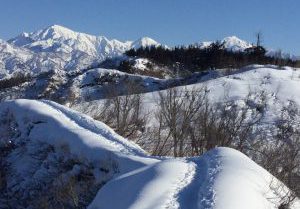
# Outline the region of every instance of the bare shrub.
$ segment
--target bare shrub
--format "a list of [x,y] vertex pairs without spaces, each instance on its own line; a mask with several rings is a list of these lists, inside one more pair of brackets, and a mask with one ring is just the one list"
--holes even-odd
[[172,141],[172,150],[174,156],[184,156],[190,134],[191,129],[197,118],[198,111],[199,111],[203,104],[204,99],[206,96],[204,89],[194,89],[190,90],[186,89],[182,91],[175,88],[172,88],[165,91],[159,93],[159,99],[158,104],[159,108],[156,114],[156,117],[159,122],[159,126],[157,131],[158,137],[157,135],[158,140],[154,150],[154,154],[162,154],[164,146],[168,143],[168,139]]

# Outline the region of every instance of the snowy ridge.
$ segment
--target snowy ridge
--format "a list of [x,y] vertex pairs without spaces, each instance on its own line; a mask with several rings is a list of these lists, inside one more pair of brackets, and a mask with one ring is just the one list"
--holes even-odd
[[62,26],[57,25],[53,25],[44,29],[30,33],[24,33],[8,41],[8,42],[20,47],[24,47],[29,49],[35,52],[52,52],[60,53],[75,54],[75,52],[85,53],[96,58],[101,58],[102,60],[107,57],[119,56],[123,54],[126,50],[133,48],[137,48],[155,45],[156,46],[161,45],[152,39],[147,37],[141,38],[135,41],[130,41],[122,42],[115,39],[110,40],[103,36],[95,36],[83,33],[76,32]]
[[[57,148],[67,146],[70,153],[77,156],[80,161],[88,161],[94,165],[95,169],[108,158],[117,163],[118,172],[100,189],[88,208],[92,209],[105,208],[123,209],[127,208],[134,209],[184,208],[189,209],[212,208],[228,209],[253,208],[260,209],[275,208],[277,203],[268,199],[277,199],[269,189],[268,184],[272,176],[265,170],[241,153],[230,148],[218,148],[210,151],[201,157],[171,159],[149,157],[136,145],[117,135],[107,126],[75,111],[50,101],[20,100],[4,102],[0,104],[0,112],[2,119],[0,127],[2,131],[7,127],[4,122],[9,115],[9,122],[15,121],[13,126],[21,134],[13,137],[21,141],[25,139],[34,144],[41,142],[52,145]],[[22,181],[23,190],[27,192],[28,181],[36,178],[40,179],[45,171],[39,170],[39,175],[30,176],[30,172],[26,172],[26,164],[30,165],[29,156],[20,159],[13,151],[9,158],[11,163],[16,166],[14,176],[22,175],[7,184],[12,186],[14,181]],[[5,140],[6,136],[1,131],[0,139]],[[75,172],[77,164],[71,172]],[[98,177],[103,174],[97,172]],[[39,155],[38,148],[35,154]],[[239,193],[239,198],[235,195]]]

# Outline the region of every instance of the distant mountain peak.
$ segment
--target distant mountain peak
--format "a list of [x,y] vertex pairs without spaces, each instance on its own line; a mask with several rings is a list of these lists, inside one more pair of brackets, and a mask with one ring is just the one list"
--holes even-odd
[[131,44],[131,48],[137,49],[141,47],[152,46],[159,46],[160,44],[156,41],[153,39],[149,37],[142,37],[138,39]]
[[59,38],[70,39],[75,39],[79,33],[63,26],[57,25],[52,25],[41,30],[29,34],[36,40],[40,40],[55,39]]
[[[253,45],[246,41],[239,38],[239,37],[232,35],[234,36],[229,36],[222,39],[220,42],[225,44],[224,45],[225,49],[233,51],[243,51],[247,48],[252,47]],[[208,47],[213,43],[217,41],[206,41],[198,43],[197,43],[194,45],[200,48],[206,48]]]
[[228,41],[244,41],[242,40],[238,37],[234,35],[226,37],[222,40],[225,41],[227,40]]
[[49,26],[46,28],[51,28],[55,30],[70,30],[70,29],[64,26],[59,25],[55,24]]
[[230,37],[225,37],[222,41],[224,44],[225,48],[233,51],[243,51],[247,48],[252,47],[252,46],[253,45],[248,42],[241,39],[236,36],[228,36]]

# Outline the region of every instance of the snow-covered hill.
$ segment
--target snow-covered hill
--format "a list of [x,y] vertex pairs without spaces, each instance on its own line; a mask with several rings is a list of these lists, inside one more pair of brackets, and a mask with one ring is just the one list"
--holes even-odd
[[[190,85],[185,85],[177,87],[180,90],[187,88],[187,89],[206,87],[213,102],[223,102],[224,100],[237,101],[247,97],[249,93],[259,95],[261,92],[265,92],[270,105],[280,105],[273,108],[272,110],[276,110],[280,111],[280,106],[290,101],[294,101],[300,105],[300,84],[300,69],[296,68],[286,67],[280,68],[276,66],[268,65],[252,65],[240,69],[236,69],[231,72],[226,72],[226,69],[221,69],[214,71],[210,71],[199,77],[198,81],[194,84]],[[144,94],[144,96],[147,103],[151,103],[148,108],[153,107],[156,102],[158,92]]]
[[[235,110],[246,110],[245,119],[243,122],[243,127],[257,120],[254,124],[253,129],[248,137],[242,139],[250,139],[249,144],[245,143],[246,150],[252,148],[253,143],[259,141],[260,144],[269,145],[273,142],[278,126],[283,119],[282,118],[286,111],[293,111],[291,116],[296,125],[300,118],[299,110],[300,108],[300,85],[300,70],[288,67],[283,68],[279,68],[275,66],[269,66],[253,65],[235,71],[226,75],[225,70],[212,71],[198,78],[198,82],[191,85],[184,85],[175,87],[178,93],[178,97],[188,90],[203,92],[204,89],[211,106],[216,105],[217,109],[213,114],[218,120],[222,116],[216,117],[218,111],[225,105],[231,105],[227,108]],[[147,121],[145,125],[147,131],[143,135],[143,140],[133,138],[146,150],[150,152],[155,152],[156,146],[161,146],[158,141],[152,140],[151,135],[159,133],[160,123],[158,115],[160,114],[160,93],[167,95],[167,90],[161,90],[140,95],[143,99],[141,105],[143,109],[142,111],[147,117]],[[82,101],[74,104],[72,108],[96,118],[105,110],[105,100],[95,100],[87,102]],[[192,143],[192,139],[187,137],[184,138],[188,147]],[[163,147],[173,146],[173,140],[169,139],[167,145]],[[172,154],[172,151],[166,148],[167,153]]]
[[[142,93],[155,91],[168,88],[170,86],[176,86],[181,81],[176,79],[160,79],[149,76],[144,76],[125,73],[114,69],[94,68],[96,69],[92,69],[74,73],[70,72],[68,73],[62,70],[57,70],[31,77],[29,80],[17,85],[11,86],[8,88],[2,88],[0,92],[0,100],[16,99],[21,98],[38,99],[42,98],[45,99],[49,99],[63,103],[74,102],[75,100],[88,101],[105,98],[110,95],[123,95],[129,93]],[[70,95],[73,99],[69,98]]]
[[86,116],[55,103],[47,101],[21,100],[4,102],[0,104],[1,121],[0,126],[1,165],[6,169],[1,169],[1,179],[5,178],[6,184],[0,184],[0,204],[2,208],[8,206],[22,208],[39,208],[46,202],[56,209],[59,205],[66,207],[87,207],[91,209],[110,208],[118,209],[177,208],[199,209],[204,208],[218,208],[227,209],[254,208],[259,209],[276,208],[276,202],[277,198],[269,188],[270,181],[275,182],[271,175],[240,152],[227,148],[217,148],[200,157],[171,159],[149,157],[139,147],[114,133],[109,127]]

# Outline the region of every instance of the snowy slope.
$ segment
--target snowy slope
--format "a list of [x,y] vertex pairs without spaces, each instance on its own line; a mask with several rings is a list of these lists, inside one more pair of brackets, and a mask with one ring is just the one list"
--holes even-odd
[[[149,157],[136,145],[117,135],[108,127],[101,122],[97,122],[86,116],[50,101],[20,100],[1,102],[0,107],[1,120],[0,127],[0,134],[1,146],[5,143],[14,144],[11,151],[5,158],[9,163],[10,176],[7,177],[7,189],[18,193],[17,199],[20,193],[25,194],[16,202],[21,202],[37,194],[33,192],[37,181],[49,185],[45,179],[52,178],[53,173],[60,171],[60,168],[51,168],[55,155],[62,157],[76,157],[76,163],[67,175],[75,175],[83,169],[92,169],[95,178],[105,180],[105,184],[100,189],[88,208],[93,209],[107,208],[122,209],[129,208],[133,209],[183,208],[191,209],[210,208],[235,209],[246,208],[253,208],[260,209],[275,208],[274,201],[268,201],[276,199],[268,187],[271,175],[240,152],[227,148],[217,148],[200,157],[190,158],[170,159]],[[115,163],[116,171],[108,173],[100,167],[108,160]],[[50,151],[45,152],[43,144],[49,144],[53,146],[43,163],[40,164],[36,161]],[[108,165],[105,169],[112,169]]]
[[54,70],[62,69],[64,65],[64,62],[61,57],[57,56],[54,54],[49,54],[41,53],[37,54],[27,49],[20,47],[15,46],[8,43],[0,40],[0,79],[16,73],[21,72],[19,73],[35,74],[47,71]]
[[[224,70],[212,71],[201,77],[196,84],[176,87],[180,90],[187,88],[189,89],[206,87],[209,92],[209,96],[213,102],[222,102],[225,100],[234,101],[238,101],[246,98],[249,93],[253,94],[253,100],[257,96],[256,98],[259,99],[258,95],[262,92],[266,94],[268,102],[269,108],[267,108],[268,113],[274,116],[279,112],[282,106],[290,101],[294,101],[300,106],[300,69],[296,68],[296,69],[290,67],[278,68],[277,66],[265,65],[252,65],[243,68],[235,70],[229,75],[224,75]],[[153,109],[157,101],[158,92],[148,93],[143,95],[148,109]],[[95,110],[97,108],[98,104],[104,101],[99,100],[91,104]],[[84,110],[80,106],[80,104],[74,108],[84,113]],[[81,104],[85,106],[84,103]]]
[[[28,81],[23,83],[22,85],[16,85],[12,87],[0,89],[0,100],[17,99],[21,98],[38,99],[48,99],[62,103],[71,102],[69,96],[72,94],[76,100],[87,101],[104,98],[113,93],[119,95],[123,95],[127,93],[126,90],[135,91],[130,93],[146,92],[150,92],[168,88],[170,85],[173,86],[180,82],[175,79],[160,79],[149,76],[144,76],[137,74],[130,74],[113,69],[97,68],[86,70],[78,72],[67,72],[63,70],[57,70],[34,76]],[[135,86],[134,90],[131,86]]]

